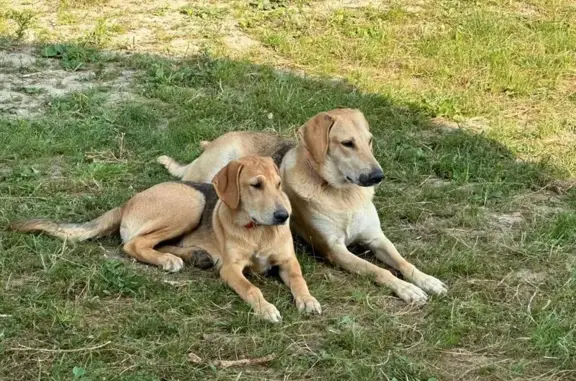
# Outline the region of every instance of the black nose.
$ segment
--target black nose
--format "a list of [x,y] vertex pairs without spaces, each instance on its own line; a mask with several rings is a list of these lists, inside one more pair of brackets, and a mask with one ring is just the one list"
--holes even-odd
[[359,180],[359,185],[364,186],[366,187],[375,185],[381,182],[384,178],[384,174],[382,170],[378,168],[378,169],[373,170],[372,172],[368,174],[364,174],[360,175]]
[[289,215],[287,211],[283,209],[278,209],[280,210],[276,210],[273,215],[275,224],[281,224],[285,222],[289,217]]

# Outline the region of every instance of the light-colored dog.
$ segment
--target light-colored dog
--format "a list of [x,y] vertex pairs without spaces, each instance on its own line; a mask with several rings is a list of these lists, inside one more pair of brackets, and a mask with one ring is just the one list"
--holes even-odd
[[[425,304],[428,293],[443,294],[448,290],[441,281],[419,270],[400,255],[394,245],[382,232],[378,215],[373,202],[374,188],[384,177],[382,170],[372,152],[372,138],[367,121],[361,111],[352,109],[337,109],[318,114],[298,129],[299,143],[291,142],[272,134],[249,132],[230,132],[210,142],[201,142],[205,151],[191,164],[184,166],[166,156],[159,157],[158,162],[164,165],[172,175],[188,180],[204,182],[229,161],[246,155],[263,154],[272,156],[280,165],[284,190],[290,199],[293,209],[292,228],[312,246],[314,250],[345,270],[355,273],[372,275],[377,283],[387,285],[404,301],[415,304]],[[406,281],[399,279],[389,271],[358,257],[349,251],[347,247],[358,243],[366,245],[378,259],[401,272]]]
[[[281,278],[290,288],[299,310],[314,313],[321,313],[321,307],[315,298],[310,295],[294,251],[292,236],[288,224],[291,208],[288,198],[281,188],[281,179],[277,167],[271,158],[250,156],[228,162],[215,174],[212,185],[208,183],[161,183],[135,195],[121,207],[115,208],[95,220],[82,224],[64,224],[41,220],[12,223],[12,229],[20,231],[41,231],[63,239],[85,240],[119,231],[124,244],[124,251],[139,261],[159,266],[168,271],[179,271],[183,266],[183,259],[192,260],[208,255],[219,269],[222,279],[228,284],[262,317],[276,323],[282,318],[274,305],[265,300],[260,290],[247,280],[243,274],[245,267],[257,272],[264,272],[272,266],[279,266]],[[181,238],[178,246],[163,245],[166,241]]]

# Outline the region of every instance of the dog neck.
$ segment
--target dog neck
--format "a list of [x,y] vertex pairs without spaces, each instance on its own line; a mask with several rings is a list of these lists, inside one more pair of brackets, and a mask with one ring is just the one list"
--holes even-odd
[[308,168],[308,172],[311,179],[315,182],[322,186],[328,186],[330,185],[325,179],[320,176],[319,169],[320,165],[315,161],[312,155],[306,147],[302,144],[299,144],[300,148],[299,152],[301,153],[300,155],[306,164],[306,168]]

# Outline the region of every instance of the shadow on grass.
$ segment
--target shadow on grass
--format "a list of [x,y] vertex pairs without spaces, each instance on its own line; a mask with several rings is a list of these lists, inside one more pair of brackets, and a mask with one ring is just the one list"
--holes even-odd
[[[61,45],[57,48],[29,47],[36,61],[24,67],[4,62],[8,78],[37,78],[11,90],[9,94],[44,98],[43,111],[33,118],[17,118],[7,112],[0,120],[0,195],[0,220],[4,221],[37,216],[80,221],[89,219],[125,201],[131,194],[171,177],[153,161],[160,154],[168,154],[185,163],[199,154],[199,142],[233,130],[271,130],[287,135],[318,112],[340,107],[358,108],[366,114],[376,141],[376,155],[388,177],[375,196],[385,226],[422,223],[429,218],[452,218],[464,208],[500,208],[518,194],[541,189],[563,173],[545,163],[519,162],[505,146],[480,134],[470,133],[449,123],[439,124],[436,111],[423,105],[402,103],[378,94],[367,94],[340,80],[304,77],[267,67],[205,55],[178,60],[153,55],[112,54],[73,45]],[[439,349],[466,345],[466,341],[448,331],[452,341],[439,344],[431,329],[450,313],[441,308],[421,346],[413,349],[414,334],[407,334],[401,323],[372,317],[372,309],[345,310],[351,305],[336,305],[358,292],[358,279],[335,282],[323,276],[333,271],[303,257],[303,266],[315,293],[334,305],[321,320],[300,323],[301,318],[286,312],[295,323],[286,331],[252,323],[245,315],[230,310],[248,310],[213,277],[189,270],[176,279],[203,276],[207,284],[188,286],[176,296],[151,268],[153,282],[134,275],[144,270],[136,266],[125,270],[101,265],[102,252],[96,242],[69,248],[52,239],[0,232],[2,255],[0,272],[6,291],[0,297],[8,316],[24,310],[17,319],[10,320],[3,332],[4,348],[17,346],[92,347],[94,342],[112,340],[117,350],[63,355],[57,351],[43,354],[58,366],[38,367],[36,353],[2,357],[0,375],[22,380],[40,374],[57,378],[70,376],[72,367],[85,363],[94,377],[115,376],[125,368],[138,369],[131,379],[202,379],[213,372],[207,367],[195,367],[193,377],[185,360],[187,350],[203,351],[208,358],[224,356],[252,357],[273,352],[282,354],[267,371],[276,376],[289,371],[294,377],[319,376],[335,379],[375,379],[385,374],[398,379],[425,380],[437,374],[443,360]],[[96,330],[90,330],[83,317],[107,301],[126,296],[130,311],[112,308],[122,323],[97,320]],[[460,275],[430,242],[421,267],[437,268],[446,280],[455,284]],[[59,97],[52,97],[44,85],[54,78],[64,79],[56,87],[72,82],[97,84]],[[303,334],[316,335],[308,351],[291,352],[290,335]],[[351,333],[347,331],[354,312],[370,317],[361,323],[372,328]],[[203,332],[223,332],[231,337],[230,341],[210,343],[197,335]],[[277,290],[280,306],[291,309],[288,293],[279,285],[265,285],[263,290]],[[131,85],[121,91],[114,87],[114,80],[123,75],[131,78]],[[487,327],[478,330],[478,343],[468,343],[471,349],[485,344]],[[13,287],[10,282],[30,277],[36,287]],[[4,54],[22,52],[24,47],[6,45]],[[417,238],[410,232],[391,236],[412,241]],[[467,274],[478,273],[473,262],[466,267]],[[188,323],[178,326],[170,321],[185,317]],[[385,353],[394,353],[389,361],[381,362]],[[531,349],[531,356],[538,359],[539,349]],[[173,308],[174,317],[161,312]],[[457,377],[439,370],[448,379]],[[79,306],[69,306],[71,297]],[[215,311],[213,305],[228,305]],[[130,339],[137,333],[139,343]],[[52,58],[41,59],[42,52]],[[34,335],[26,332],[35,326]],[[425,203],[427,208],[413,206]]]

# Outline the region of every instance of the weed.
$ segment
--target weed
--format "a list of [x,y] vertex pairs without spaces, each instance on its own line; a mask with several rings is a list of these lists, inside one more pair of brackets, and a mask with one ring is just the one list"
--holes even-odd
[[99,59],[100,55],[98,51],[93,48],[79,45],[57,44],[52,44],[44,47],[41,52],[43,57],[61,59],[62,67],[67,70],[75,71],[84,68],[87,64],[95,62]]
[[5,13],[4,17],[9,20],[12,20],[15,24],[16,22],[15,40],[20,41],[24,38],[26,31],[29,30],[33,23],[36,15],[33,11],[27,10],[17,11],[19,10],[10,10]]
[[81,40],[82,44],[93,47],[104,47],[110,40],[112,36],[122,30],[121,26],[113,24],[110,24],[106,18],[99,18],[96,22],[95,28],[91,31]]
[[221,8],[198,7],[185,7],[180,9],[180,13],[190,17],[200,18],[200,19],[213,21],[216,19],[220,19],[224,17],[228,13],[226,8]]

